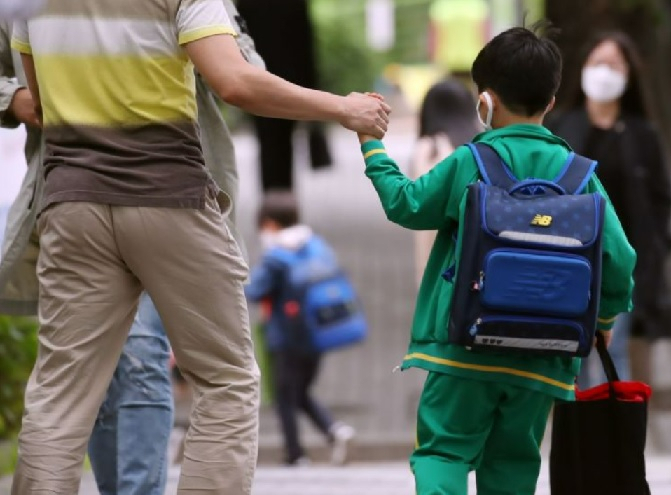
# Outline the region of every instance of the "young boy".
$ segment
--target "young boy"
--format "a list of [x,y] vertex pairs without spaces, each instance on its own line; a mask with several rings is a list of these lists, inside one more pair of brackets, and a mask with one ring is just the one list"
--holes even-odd
[[309,462],[299,438],[297,419],[297,411],[301,409],[332,444],[332,463],[343,464],[347,461],[347,448],[355,433],[353,428],[340,422],[335,422],[326,409],[311,396],[310,389],[318,374],[321,358],[321,354],[310,349],[290,338],[284,314],[289,303],[283,304],[280,297],[287,281],[286,263],[281,258],[287,253],[299,253],[300,269],[309,270],[312,265],[327,270],[337,266],[338,262],[331,248],[307,226],[299,224],[298,206],[291,192],[268,192],[265,197],[258,218],[258,223],[264,254],[260,263],[251,272],[249,285],[244,289],[249,300],[256,302],[269,301],[271,309],[265,328],[267,345],[270,352],[273,371],[274,395],[285,443],[285,464],[290,465],[302,465]]
[[[413,182],[403,175],[380,141],[360,134],[367,175],[375,187],[388,218],[395,223],[414,230],[438,229],[438,235],[433,247],[418,295],[409,350],[402,368],[419,367],[429,372],[419,404],[416,447],[411,459],[418,495],[466,495],[468,471],[476,470],[478,495],[531,495],[535,492],[541,461],[539,448],[554,399],[573,399],[575,377],[580,365],[579,359],[555,357],[522,357],[511,354],[479,353],[448,343],[447,329],[454,285],[440,277],[454,262],[457,249],[453,236],[456,231],[467,186],[481,179],[469,147],[461,146],[428,173]],[[543,118],[553,105],[561,76],[561,56],[555,44],[524,28],[513,28],[498,35],[481,50],[472,67],[472,76],[479,92],[478,115],[488,131],[477,135],[473,140],[493,146],[518,179],[532,177],[551,180],[558,175],[570,151],[569,146],[542,126]],[[598,328],[607,339],[616,315],[631,310],[632,273],[636,255],[627,240],[612,205],[607,203],[603,231],[603,269]],[[593,175],[585,191],[606,194],[597,178]]]

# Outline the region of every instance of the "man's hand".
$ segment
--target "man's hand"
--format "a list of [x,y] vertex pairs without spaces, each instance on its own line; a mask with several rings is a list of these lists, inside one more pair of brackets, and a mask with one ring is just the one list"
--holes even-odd
[[16,91],[8,108],[9,113],[18,121],[32,127],[41,127],[41,120],[39,116],[33,99],[29,90],[25,88],[22,88]]
[[371,136],[378,139],[382,139],[387,132],[391,107],[376,96],[357,93],[352,93],[344,98],[345,106],[343,117],[340,120],[341,126],[365,136]]

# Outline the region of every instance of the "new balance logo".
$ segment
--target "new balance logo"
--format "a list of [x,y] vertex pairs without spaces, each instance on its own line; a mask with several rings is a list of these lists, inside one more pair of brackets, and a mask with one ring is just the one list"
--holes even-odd
[[548,215],[542,215],[539,214],[535,215],[531,222],[531,226],[549,227],[551,225],[552,221],[552,216]]

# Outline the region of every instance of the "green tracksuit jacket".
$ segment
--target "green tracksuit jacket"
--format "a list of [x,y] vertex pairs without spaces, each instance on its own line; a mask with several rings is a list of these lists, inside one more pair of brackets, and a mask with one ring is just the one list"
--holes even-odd
[[[362,146],[367,175],[374,185],[389,220],[412,230],[438,230],[438,234],[427,264],[417,299],[412,329],[411,343],[402,368],[416,367],[466,378],[494,381],[524,387],[564,399],[573,399],[575,377],[579,369],[579,359],[552,357],[534,357],[480,353],[447,343],[447,331],[453,287],[440,276],[455,262],[456,250],[453,234],[457,231],[461,205],[468,185],[481,179],[471,151],[465,145],[458,148],[429,172],[416,180],[408,179],[387,154],[381,141],[369,141]],[[532,177],[550,180],[558,175],[570,151],[568,144],[541,125],[517,124],[479,134],[473,140],[491,145],[511,168],[517,179]],[[599,329],[609,331],[617,314],[631,310],[632,277],[636,256],[626,237],[611,203],[607,201],[603,234],[603,265]],[[598,192],[608,198],[598,178],[593,176],[584,192]]]

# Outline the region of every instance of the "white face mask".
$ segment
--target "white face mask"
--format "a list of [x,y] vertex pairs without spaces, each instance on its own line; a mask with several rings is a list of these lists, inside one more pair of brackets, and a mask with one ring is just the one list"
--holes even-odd
[[477,117],[482,126],[487,130],[492,130],[493,107],[493,102],[491,97],[488,92],[485,91],[480,95],[484,97],[486,103],[487,109],[487,116],[485,121],[483,121],[479,111],[482,100],[479,97],[476,107],[476,111]]
[[599,102],[607,102],[615,100],[621,97],[626,88],[627,81],[626,76],[604,64],[585,67],[582,72],[581,82],[583,91],[589,99]]

